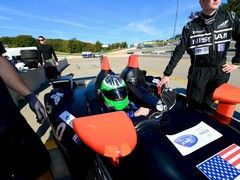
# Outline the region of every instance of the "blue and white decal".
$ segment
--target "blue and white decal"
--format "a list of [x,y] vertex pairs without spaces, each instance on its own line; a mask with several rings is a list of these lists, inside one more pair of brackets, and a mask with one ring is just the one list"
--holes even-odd
[[209,47],[198,47],[200,48],[195,48],[195,55],[202,55],[209,54]]
[[223,43],[219,44],[218,45],[218,52],[223,52],[225,49],[225,44]]
[[81,143],[81,141],[76,134],[75,134],[72,139],[76,144],[80,145]]
[[196,136],[189,134],[185,135],[183,135],[175,139],[174,142],[185,147],[191,147],[195,145],[198,141],[198,138]]
[[72,127],[72,120],[76,118],[75,117],[67,111],[65,111],[61,114],[60,115],[59,117],[67,124],[71,127]]

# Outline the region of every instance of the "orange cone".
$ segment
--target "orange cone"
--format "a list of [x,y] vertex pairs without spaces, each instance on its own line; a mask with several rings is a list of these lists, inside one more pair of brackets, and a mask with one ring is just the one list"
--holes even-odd
[[132,55],[130,55],[128,61],[128,67],[137,68],[139,67],[138,62],[138,55],[134,54]]
[[110,70],[110,65],[109,64],[108,57],[107,56],[103,56],[101,60],[101,69],[106,71]]

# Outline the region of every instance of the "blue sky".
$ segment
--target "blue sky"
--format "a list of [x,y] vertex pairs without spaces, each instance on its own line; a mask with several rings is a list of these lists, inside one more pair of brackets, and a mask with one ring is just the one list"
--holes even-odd
[[[82,41],[94,43],[98,40],[103,43],[106,44],[125,41],[130,44],[135,43],[152,40],[164,40],[172,37],[176,12],[177,0],[118,0],[120,1],[108,0],[39,0],[0,0],[0,37],[5,36],[15,36],[20,34],[31,35],[37,38],[38,35],[42,35],[48,38],[70,39],[75,38]],[[179,0],[179,9],[178,20],[176,26],[176,33],[180,33],[183,27],[186,23],[191,12],[194,11],[201,10],[197,0]],[[226,3],[226,0],[221,1]]]

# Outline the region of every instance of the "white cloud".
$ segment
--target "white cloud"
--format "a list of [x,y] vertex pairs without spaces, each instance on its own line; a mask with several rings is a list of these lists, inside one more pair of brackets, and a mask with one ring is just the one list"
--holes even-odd
[[132,31],[135,31],[142,32],[148,35],[156,36],[160,35],[160,31],[151,24],[152,20],[150,19],[146,19],[148,20],[144,20],[139,22],[133,22],[129,23],[126,27],[128,27],[126,28]]
[[56,19],[43,18],[36,16],[35,16],[34,18],[47,21],[59,23],[72,26],[77,27],[83,28],[90,29],[90,27],[83,24],[71,21]]
[[0,5],[0,11],[11,12],[14,10],[7,8]]
[[31,31],[35,32],[44,31],[42,32],[46,31],[44,29],[40,29],[28,28],[19,27],[7,26],[0,26],[0,29],[9,29],[13,30],[26,31]]
[[11,18],[4,16],[0,16],[0,20],[13,20]]
[[77,27],[88,29],[90,29],[90,27],[80,23],[72,21],[59,19],[50,18],[42,16],[38,16],[30,14],[20,11],[13,9],[6,8],[0,5],[0,11],[2,11],[10,13],[10,14],[20,16],[29,18],[39,20],[51,22],[63,24],[72,26]]

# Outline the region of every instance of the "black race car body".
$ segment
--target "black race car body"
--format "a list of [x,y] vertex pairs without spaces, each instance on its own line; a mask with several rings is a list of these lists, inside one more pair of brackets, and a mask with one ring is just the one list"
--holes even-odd
[[[203,172],[199,170],[198,165],[222,150],[233,144],[240,145],[240,124],[239,120],[218,115],[215,109],[204,111],[197,109],[193,110],[186,108],[186,97],[179,93],[176,97],[176,104],[169,111],[165,112],[159,117],[148,117],[132,124],[137,135],[136,142],[128,154],[119,157],[117,161],[98,152],[82,139],[73,128],[73,122],[75,118],[84,117],[92,117],[93,115],[104,114],[99,97],[99,90],[98,81],[95,77],[78,79],[69,78],[63,78],[53,82],[53,90],[49,93],[45,95],[45,104],[49,118],[53,133],[59,145],[70,158],[76,173],[79,177],[87,179],[142,179],[146,180],[163,179],[207,179]],[[200,138],[192,136],[177,138],[172,142],[169,137],[194,127],[201,135],[206,134],[209,136],[201,141],[203,145],[191,152],[182,151],[178,149],[189,149],[202,140]],[[210,132],[212,129],[217,132],[216,138],[210,142],[203,143],[214,136]],[[94,144],[101,142],[100,136],[96,136]],[[240,173],[238,164],[236,172]],[[142,102],[146,105],[146,97]],[[108,137],[112,135],[106,132]],[[202,123],[204,126],[197,126]],[[122,134],[129,134],[123,131]],[[176,146],[176,141],[180,148]],[[229,170],[219,170],[223,172]],[[205,125],[209,128],[204,129]],[[234,177],[240,176],[236,174]],[[237,152],[239,157],[239,150]]]

